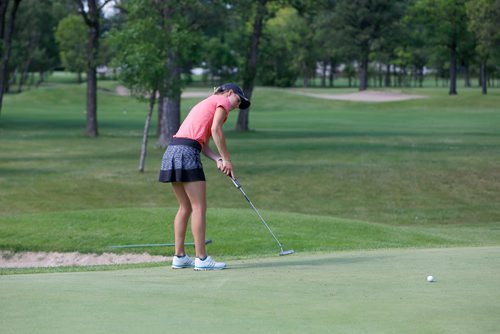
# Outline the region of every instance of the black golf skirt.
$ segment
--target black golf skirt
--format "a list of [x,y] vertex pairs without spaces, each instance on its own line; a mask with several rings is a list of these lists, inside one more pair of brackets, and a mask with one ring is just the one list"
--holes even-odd
[[205,181],[205,176],[200,156],[201,148],[200,143],[195,140],[184,138],[172,138],[172,139],[164,154],[161,165],[159,178],[159,182],[167,183],[172,182],[184,182]]

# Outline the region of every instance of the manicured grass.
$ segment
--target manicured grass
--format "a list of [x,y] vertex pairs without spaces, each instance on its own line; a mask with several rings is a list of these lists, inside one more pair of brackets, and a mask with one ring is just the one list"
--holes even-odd
[[[448,97],[446,89],[409,89],[402,92],[429,96],[424,100],[384,103],[362,103],[326,100],[294,95],[289,90],[260,88],[255,91],[248,134],[233,131],[237,112],[232,113],[225,127],[236,173],[245,190],[287,246],[302,251],[329,251],[372,248],[483,245],[499,244],[500,208],[500,89],[491,89],[488,96],[481,96],[479,90],[461,90],[458,96]],[[155,148],[154,138],[150,143],[145,174],[136,172],[147,104],[131,98],[114,95],[115,81],[100,82],[99,105],[99,138],[90,139],[83,136],[85,124],[85,85],[50,82],[46,85],[21,94],[7,95],[0,119],[0,248],[15,250],[105,251],[106,246],[116,243],[146,243],[171,241],[171,221],[177,204],[169,186],[156,182],[163,149]],[[245,201],[229,180],[217,172],[213,164],[204,159],[208,182],[209,232],[215,241],[209,250],[215,255],[234,257],[277,254],[275,245]],[[199,99],[183,99],[182,107],[184,115]],[[320,92],[341,93],[342,90],[315,90]],[[164,249],[150,250],[155,253],[170,252]],[[150,133],[154,137],[154,123]]]
[[[173,270],[163,267],[94,272],[0,276],[0,321],[3,333],[154,333],[158,332],[179,333],[454,333],[495,333],[499,325],[499,247],[478,248],[418,249],[362,251],[327,254],[296,254],[287,257],[231,261],[229,269],[219,272],[196,272],[192,270]],[[433,275],[437,280],[433,283],[427,283],[426,275]]]

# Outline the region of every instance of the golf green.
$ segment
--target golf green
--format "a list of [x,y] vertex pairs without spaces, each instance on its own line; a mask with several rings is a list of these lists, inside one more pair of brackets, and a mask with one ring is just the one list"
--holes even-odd
[[[171,270],[169,266],[140,269],[92,272],[15,275],[0,276],[0,327],[3,334],[12,333],[191,333],[199,331],[207,333],[494,333],[500,328],[500,247],[482,247],[478,248],[456,248],[383,250],[326,254],[299,254],[283,257],[229,261],[229,269],[216,272],[196,272],[192,270]],[[433,275],[437,281],[430,283],[426,281],[427,275]]]

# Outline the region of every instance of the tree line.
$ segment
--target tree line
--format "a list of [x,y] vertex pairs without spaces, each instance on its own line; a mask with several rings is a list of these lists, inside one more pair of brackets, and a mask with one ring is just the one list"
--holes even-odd
[[[426,71],[432,71],[436,77],[446,80],[450,95],[457,94],[457,73],[462,73],[466,87],[471,85],[472,78],[477,76],[484,95],[500,68],[500,0],[188,0],[0,0],[0,112],[4,93],[20,92],[26,84],[42,84],[47,73],[61,69],[85,75],[87,83],[87,136],[98,136],[97,107],[97,68],[105,66],[109,67],[136,97],[149,99],[149,118],[156,107],[158,111],[158,143],[164,146],[180,124],[180,98],[183,87],[192,80],[191,69],[202,67],[205,83],[215,85],[227,81],[239,82],[250,98],[255,85],[291,87],[299,80],[306,87],[318,78],[323,86],[335,87],[335,80],[341,75],[358,84],[359,90],[366,90],[370,85],[389,86],[421,85]],[[241,110],[235,128],[246,132],[249,128],[249,110]]]

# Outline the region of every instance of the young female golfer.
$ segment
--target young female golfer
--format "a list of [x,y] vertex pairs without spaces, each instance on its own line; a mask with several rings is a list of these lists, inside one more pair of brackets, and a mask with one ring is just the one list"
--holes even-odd
[[[225,268],[225,263],[216,262],[206,253],[205,246],[206,216],[206,190],[205,177],[200,157],[200,152],[215,161],[219,170],[229,176],[234,177],[233,169],[222,128],[230,111],[236,108],[245,109],[250,106],[250,102],[240,87],[232,83],[227,83],[215,89],[214,94],[210,96],[193,107],[172,139],[163,156],[160,173],[159,181],[172,183],[174,192],[179,204],[179,208],[174,220],[175,250],[172,265],[173,269],[192,268],[196,270],[219,270]],[[190,217],[196,253],[195,261],[185,253],[184,244],[188,221]],[[217,148],[217,154],[209,148],[209,139],[212,138]]]

